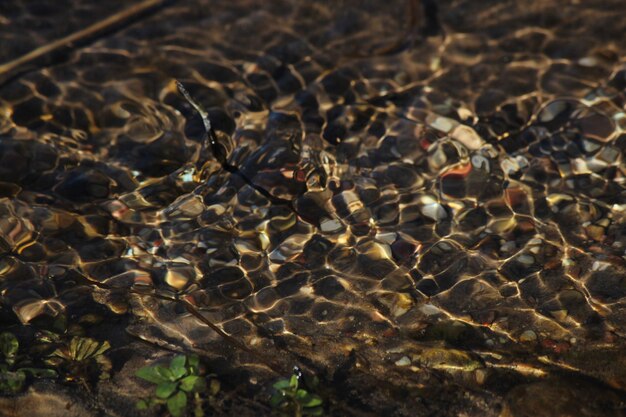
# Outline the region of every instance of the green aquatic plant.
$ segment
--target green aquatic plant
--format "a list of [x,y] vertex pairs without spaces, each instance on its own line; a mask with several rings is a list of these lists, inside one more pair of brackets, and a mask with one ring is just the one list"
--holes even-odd
[[[296,367],[293,374],[290,378],[279,379],[273,386],[274,392],[270,400],[270,405],[282,415],[298,417],[305,416],[318,416],[322,415],[323,411],[322,405],[323,401],[321,397],[308,391],[301,383],[303,376],[299,369]],[[311,384],[313,389],[318,384],[317,378],[314,378]]]
[[10,366],[14,365],[16,361],[19,348],[19,342],[15,335],[9,332],[5,332],[0,335],[0,352],[2,353],[3,357],[5,363]]
[[104,380],[109,378],[112,365],[110,361],[103,353],[110,349],[110,345],[108,341],[100,342],[91,338],[75,336],[68,343],[62,344],[52,353],[46,363],[54,366],[61,371],[67,381],[76,381],[88,388],[90,383],[95,382],[94,379]]
[[57,375],[56,371],[50,369],[33,367],[29,359],[25,356],[19,354],[19,342],[17,338],[13,333],[7,332],[0,333],[0,353],[2,356],[2,362],[0,362],[0,393],[9,394],[14,394],[20,392],[24,387],[28,376],[35,378],[55,378]]
[[[194,413],[196,417],[203,417],[201,393],[206,389],[206,380],[200,373],[199,358],[195,355],[177,355],[171,361],[169,367],[157,365],[143,367],[137,371],[136,376],[156,385],[154,395],[149,398],[138,401],[136,405],[137,409],[146,409],[154,406],[165,405],[170,414],[175,417],[181,416],[186,412],[189,396],[193,398],[195,406]],[[218,380],[211,380],[209,387],[209,395],[214,396],[220,389]]]

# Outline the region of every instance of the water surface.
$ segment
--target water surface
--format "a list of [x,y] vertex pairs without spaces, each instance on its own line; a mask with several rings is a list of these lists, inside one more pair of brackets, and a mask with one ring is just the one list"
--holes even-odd
[[[163,3],[20,64],[9,65],[26,54],[141,3],[8,1],[0,5],[0,60],[7,64],[0,89],[0,284],[3,327],[34,343],[44,330],[56,329],[64,338],[80,333],[112,344],[113,378],[89,389],[69,385],[88,415],[144,415],[132,408],[140,387],[132,373],[147,360],[178,352],[198,353],[212,365],[232,394],[213,414],[268,415],[267,396],[270,383],[296,365],[322,379],[328,415],[616,416],[625,414],[626,199],[623,162],[626,136],[625,4],[621,1],[315,1],[189,0]],[[216,139],[211,147],[199,114],[176,88],[177,79],[207,111]],[[8,411],[14,399],[0,403]],[[60,382],[49,390],[64,392]]]

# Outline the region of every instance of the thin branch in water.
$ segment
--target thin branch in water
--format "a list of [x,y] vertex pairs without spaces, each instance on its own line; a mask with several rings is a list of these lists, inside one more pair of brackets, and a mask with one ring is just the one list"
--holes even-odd
[[208,113],[199,103],[194,100],[184,86],[180,81],[176,80],[176,84],[178,89],[186,100],[197,112],[201,116],[205,130],[207,134],[212,145],[215,142],[217,142],[217,138],[212,128]]
[[273,360],[258,352],[250,348],[239,340],[231,336],[225,332],[217,325],[205,317],[197,308],[187,301],[179,298],[178,295],[168,296],[151,291],[141,290],[125,287],[118,287],[92,279],[88,275],[77,269],[73,270],[89,285],[108,291],[120,291],[135,295],[142,297],[148,297],[181,305],[194,317],[217,333],[226,342],[233,347],[246,352],[256,358],[259,362],[264,364],[270,369],[278,374],[284,373],[284,367]]
[[290,200],[285,199],[272,195],[270,192],[254,183],[251,179],[238,168],[228,162],[226,153],[224,147],[219,143],[218,138],[211,124],[208,113],[201,104],[194,100],[181,82],[176,79],[176,85],[183,96],[188,102],[198,113],[202,119],[212,152],[224,170],[241,178],[244,182],[262,195],[274,204],[284,205],[290,208],[295,214],[299,215],[294,203]]
[[8,62],[0,64],[0,86],[5,85],[22,74],[51,65],[51,56],[58,57],[60,51],[70,51],[94,41],[100,38],[104,35],[120,29],[132,23],[173,3],[178,0],[144,0],[99,21],[87,27],[56,40],[52,41]]

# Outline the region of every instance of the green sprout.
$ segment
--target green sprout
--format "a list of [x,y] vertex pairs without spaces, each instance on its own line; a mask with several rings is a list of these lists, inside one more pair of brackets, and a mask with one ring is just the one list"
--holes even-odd
[[[150,398],[138,401],[136,407],[141,410],[158,405],[166,405],[167,409],[172,416],[177,417],[182,416],[187,408],[188,396],[193,395],[195,406],[195,416],[203,416],[200,396],[200,392],[206,388],[206,379],[200,375],[199,358],[195,355],[177,355],[171,360],[169,368],[161,365],[147,366],[138,370],[136,376],[156,385],[155,392]],[[212,380],[210,387],[211,395],[215,395],[219,389],[219,384],[218,380]]]
[[0,364],[0,393],[14,394],[20,392],[24,388],[27,376],[43,378],[54,378],[58,375],[54,370],[50,369],[32,367],[32,365],[26,357],[19,354],[19,342],[15,335],[9,332],[4,332],[0,334],[0,352],[3,360]]
[[315,394],[308,392],[301,384],[302,375],[299,369],[295,366],[293,375],[288,379],[281,379],[273,385],[275,391],[270,400],[270,405],[282,415],[287,415],[296,417],[309,416],[320,416],[323,412],[322,404],[323,402],[322,398]]
[[50,356],[46,363],[53,365],[62,371],[67,381],[77,381],[88,389],[93,375],[97,375],[99,380],[109,379],[109,372],[112,366],[110,360],[103,354],[110,349],[110,345],[108,341],[100,342],[91,338],[75,336],[68,342],[58,347]]

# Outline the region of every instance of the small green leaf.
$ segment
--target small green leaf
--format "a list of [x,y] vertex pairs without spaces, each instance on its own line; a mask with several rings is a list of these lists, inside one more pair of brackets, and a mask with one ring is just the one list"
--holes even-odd
[[0,350],[5,357],[6,361],[10,365],[14,363],[14,359],[17,354],[19,347],[19,343],[16,337],[12,333],[8,332],[4,332],[0,334]]
[[312,408],[306,408],[303,410],[303,414],[306,415],[315,416],[319,416],[323,415],[323,408],[321,407],[316,407]]
[[105,341],[101,343],[94,339],[85,337],[81,337],[75,336],[70,342],[69,349],[70,357],[69,359],[77,361],[82,361],[97,357],[97,356],[101,355],[110,348],[109,342]]
[[43,330],[37,333],[37,340],[42,343],[55,343],[59,342],[59,335],[55,333],[45,330]]
[[298,386],[299,383],[298,378],[296,375],[292,375],[290,379],[289,384],[290,388],[294,390],[294,391],[297,390]]
[[139,400],[136,404],[136,409],[140,410],[144,410],[148,409],[148,405],[146,401],[144,400]]
[[7,372],[0,375],[0,391],[11,393],[16,393],[22,390],[26,377],[25,373],[20,371],[15,372]]
[[103,354],[105,352],[111,348],[110,343],[107,341],[103,341],[105,342],[102,342],[96,352],[95,352],[94,356],[98,356]]
[[176,380],[184,376],[187,372],[186,367],[185,369],[186,357],[183,355],[176,355],[172,360],[170,364],[170,370]]
[[171,370],[165,367],[160,365],[157,365],[153,368],[155,368],[156,373],[160,375],[164,380],[173,381],[174,381],[178,378],[175,378]]
[[190,369],[192,374],[197,374],[199,371],[199,357],[196,355],[191,355],[187,357],[187,364]]
[[167,405],[168,410],[173,417],[180,417],[185,409],[187,402],[187,398],[186,394],[181,391],[179,391],[169,399],[168,398]]
[[175,382],[167,381],[159,384],[156,389],[155,393],[158,398],[165,399],[169,398],[177,389],[178,384]]
[[[62,348],[57,348],[51,355],[52,357],[56,357],[61,358],[62,363],[62,359],[69,360],[73,360],[71,353],[64,347],[60,347]],[[55,358],[51,358],[48,360],[52,360]]]
[[42,368],[20,368],[19,370],[21,371],[29,374],[36,378],[56,378],[58,375],[56,371],[52,369]]
[[82,358],[79,356],[82,349],[83,342],[83,338],[75,337],[71,339],[69,346],[69,352],[68,359],[80,361]]
[[56,357],[56,353],[57,351],[56,350],[53,354],[54,356],[44,360],[44,363],[53,367],[57,367],[61,365],[63,362],[63,358],[61,357]]
[[147,366],[138,370],[135,375],[140,378],[153,383],[158,384],[167,381],[167,379],[157,372],[156,368],[152,366]]
[[272,386],[277,390],[282,391],[290,388],[290,381],[286,379],[282,379],[278,381]]
[[189,392],[193,391],[195,386],[199,382],[200,378],[199,376],[192,375],[184,378],[180,381],[180,386],[183,391]]
[[304,395],[298,395],[300,391],[299,389],[297,396],[297,399],[301,406],[305,408],[309,408],[316,407],[321,405],[323,401],[322,400],[318,395],[307,393],[305,390]]

